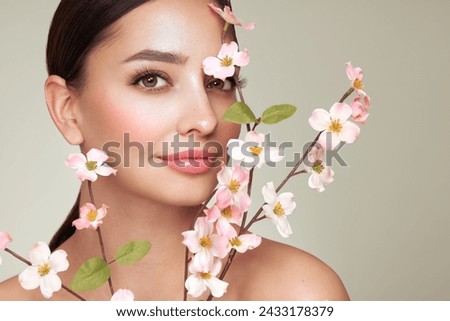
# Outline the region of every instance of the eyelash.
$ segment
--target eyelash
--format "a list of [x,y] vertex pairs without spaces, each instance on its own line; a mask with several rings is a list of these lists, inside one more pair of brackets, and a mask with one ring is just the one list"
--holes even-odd
[[[146,91],[153,92],[159,92],[166,89],[165,87],[161,88],[146,88],[138,85],[140,81],[150,77],[155,76],[161,78],[168,83],[168,86],[171,86],[171,82],[169,81],[169,77],[164,73],[159,71],[150,69],[146,67],[142,67],[144,68],[136,69],[131,77],[130,84],[132,86],[138,86]],[[232,86],[233,86],[232,90],[228,90],[225,92],[232,92],[238,88],[243,89],[247,84],[247,79],[238,77],[236,84],[234,77],[230,77],[226,79],[232,82]],[[216,78],[211,78],[207,83],[211,83]]]
[[164,87],[162,88],[146,88],[138,85],[140,81],[150,77],[155,76],[161,78],[165,81],[167,82],[168,86],[171,86],[171,81],[170,83],[169,78],[165,73],[155,70],[148,69],[147,67],[143,67],[145,68],[136,69],[134,73],[131,77],[130,84],[132,86],[138,86],[142,89],[146,91],[154,92],[158,92],[163,90],[167,88]]

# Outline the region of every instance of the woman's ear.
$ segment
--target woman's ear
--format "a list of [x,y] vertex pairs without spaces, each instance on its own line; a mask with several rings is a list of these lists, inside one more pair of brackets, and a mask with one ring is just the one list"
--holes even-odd
[[45,82],[45,93],[47,106],[52,119],[57,127],[68,143],[75,145],[79,145],[83,143],[84,139],[83,135],[80,129],[75,116],[75,110],[77,106],[72,92],[68,87],[64,79],[55,75],[50,75]]

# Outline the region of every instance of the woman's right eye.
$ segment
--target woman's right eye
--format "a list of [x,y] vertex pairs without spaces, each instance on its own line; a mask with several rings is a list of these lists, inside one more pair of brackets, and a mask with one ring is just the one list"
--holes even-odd
[[156,73],[150,73],[152,74],[147,74],[137,79],[136,84],[144,88],[145,89],[155,90],[159,90],[164,88],[168,86],[168,82],[160,75]]

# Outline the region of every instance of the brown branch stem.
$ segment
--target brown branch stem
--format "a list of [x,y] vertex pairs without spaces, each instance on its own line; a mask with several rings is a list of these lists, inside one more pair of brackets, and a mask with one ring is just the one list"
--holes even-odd
[[[105,248],[102,235],[100,226],[98,226],[96,230],[97,232],[98,237],[102,255],[103,260],[106,262],[108,262],[107,260]],[[112,295],[115,293],[113,285],[111,276],[109,276],[108,281],[109,286],[111,294]]]

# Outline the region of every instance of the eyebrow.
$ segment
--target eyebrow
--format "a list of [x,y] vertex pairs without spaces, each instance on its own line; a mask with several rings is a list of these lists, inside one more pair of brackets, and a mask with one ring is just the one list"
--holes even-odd
[[183,64],[189,59],[185,56],[177,53],[154,50],[148,49],[144,49],[135,54],[123,61],[125,63],[137,60],[141,60],[156,61],[177,64]]

